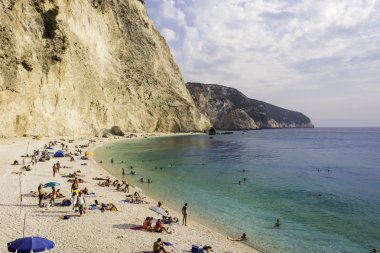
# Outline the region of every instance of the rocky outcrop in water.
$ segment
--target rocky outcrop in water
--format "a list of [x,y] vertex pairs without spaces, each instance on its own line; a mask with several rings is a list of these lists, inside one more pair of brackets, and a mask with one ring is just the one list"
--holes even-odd
[[0,135],[6,136],[35,135],[102,135],[102,130],[118,125],[123,131],[174,132],[203,131],[210,126],[208,120],[197,109],[185,85],[179,69],[175,63],[164,39],[158,32],[149,18],[141,0],[8,0],[0,0]]
[[275,106],[264,102],[249,98],[236,89],[215,84],[187,83],[186,85],[195,102],[196,106],[208,117],[215,128],[220,129],[237,130],[250,129],[273,128],[309,128],[314,127],[309,118],[303,114],[299,112],[292,111]]

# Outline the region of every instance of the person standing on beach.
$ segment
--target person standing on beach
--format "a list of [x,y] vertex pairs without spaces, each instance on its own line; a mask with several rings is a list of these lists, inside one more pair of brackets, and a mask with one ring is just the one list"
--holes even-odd
[[183,206],[181,211],[183,216],[183,224],[181,224],[187,226],[187,204],[186,202],[184,206]]
[[125,175],[125,171],[123,167],[122,169],[122,175],[124,176]]
[[42,204],[43,195],[42,188],[42,184],[39,184],[38,189],[39,204],[40,208]]
[[53,177],[55,177],[56,171],[56,164],[54,164],[52,168],[53,170]]
[[83,195],[82,191],[80,191],[78,196],[77,196],[75,201],[76,201],[75,205],[78,207],[80,216],[83,214],[83,211],[85,207],[86,203],[85,199]]
[[72,193],[73,198],[74,196],[78,195],[78,191],[79,185],[77,177],[75,177],[74,182],[73,182],[71,187]]
[[56,187],[52,187],[52,190],[50,202],[51,206],[54,207],[55,203],[55,199],[57,194],[55,188]]

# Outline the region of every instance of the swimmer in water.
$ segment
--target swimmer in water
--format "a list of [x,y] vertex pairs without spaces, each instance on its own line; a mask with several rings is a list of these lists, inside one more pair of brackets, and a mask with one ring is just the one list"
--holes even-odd
[[280,228],[280,223],[279,219],[277,219],[274,226],[276,228]]

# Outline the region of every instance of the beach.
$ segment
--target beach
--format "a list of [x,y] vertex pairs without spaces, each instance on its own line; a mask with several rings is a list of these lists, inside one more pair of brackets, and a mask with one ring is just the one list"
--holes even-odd
[[[89,139],[75,139],[71,144],[67,141],[74,138],[64,137],[33,139],[29,137],[22,138],[9,138],[0,140],[0,184],[2,188],[2,194],[0,194],[0,227],[2,231],[0,235],[1,252],[6,252],[7,243],[22,237],[25,218],[25,236],[40,236],[52,240],[56,245],[50,252],[152,252],[153,242],[160,238],[165,242],[169,242],[174,245],[165,248],[172,252],[190,251],[193,244],[206,245],[212,246],[213,252],[259,252],[242,243],[229,241],[227,236],[193,221],[191,215],[191,206],[189,210],[188,225],[174,224],[167,226],[172,230],[172,234],[151,232],[130,229],[130,228],[142,225],[145,218],[149,216],[156,218],[161,218],[158,214],[148,208],[155,205],[159,202],[140,192],[149,204],[139,204],[123,203],[126,193],[116,191],[116,187],[101,187],[96,184],[100,181],[92,179],[96,177],[116,179],[110,174],[104,170],[90,158],[89,160],[81,160],[80,155],[75,157],[75,161],[71,162],[70,157],[52,158],[45,162],[39,162],[32,167],[30,158],[22,158],[21,155],[32,154],[33,150],[44,150],[44,145],[51,141],[57,141],[58,145],[54,146],[53,152],[59,150],[61,142],[68,146],[68,152],[74,152],[76,146],[89,145]],[[110,211],[90,210],[84,215],[80,216],[72,210],[72,206],[38,207],[38,197],[32,196],[31,191],[36,191],[39,183],[56,182],[60,184],[59,189],[66,198],[71,198],[71,184],[66,177],[60,175],[72,173],[79,170],[84,175],[81,179],[87,182],[79,184],[79,189],[86,188],[96,196],[85,196],[87,207],[96,200],[100,203],[113,203],[119,211]],[[96,141],[87,147],[81,149],[84,153],[111,141],[126,140],[126,138],[116,139],[92,138]],[[52,167],[58,160],[61,165],[60,173],[53,177]],[[169,210],[170,215],[177,217],[181,220],[180,210]],[[23,159],[25,159],[25,164],[31,166],[31,171],[19,170],[23,165]],[[17,159],[20,165],[10,165]],[[65,215],[70,215],[70,219],[61,219]],[[130,187],[130,194],[135,192],[134,187]],[[22,195],[22,205],[20,205],[20,190]],[[45,191],[51,192],[51,188],[44,188]],[[137,138],[142,138],[143,134],[139,134]],[[62,199],[55,200],[59,204]],[[47,204],[50,200],[44,200]]]

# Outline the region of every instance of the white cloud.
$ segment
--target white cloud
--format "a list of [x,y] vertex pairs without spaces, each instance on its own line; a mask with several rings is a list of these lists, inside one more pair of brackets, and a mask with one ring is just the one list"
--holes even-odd
[[[372,0],[287,0],[188,0],[184,1],[164,0],[152,0],[155,4],[152,17],[176,53],[175,57],[187,81],[197,81],[222,84],[232,86],[253,97],[292,109],[302,110],[317,122],[325,122],[326,118],[348,117],[343,102],[357,97],[356,106],[368,110],[370,100],[373,108],[380,109],[380,95],[378,100],[373,99],[373,94],[380,94],[380,77],[377,70],[380,66],[380,1]],[[375,120],[380,126],[380,115]],[[324,104],[324,98],[330,102]],[[349,119],[342,118],[343,123]],[[362,94],[359,99],[356,94]],[[366,96],[372,98],[366,101]]]
[[167,41],[167,42],[176,41],[178,38],[177,34],[172,30],[167,28],[163,28],[161,31],[162,35],[164,36]]

